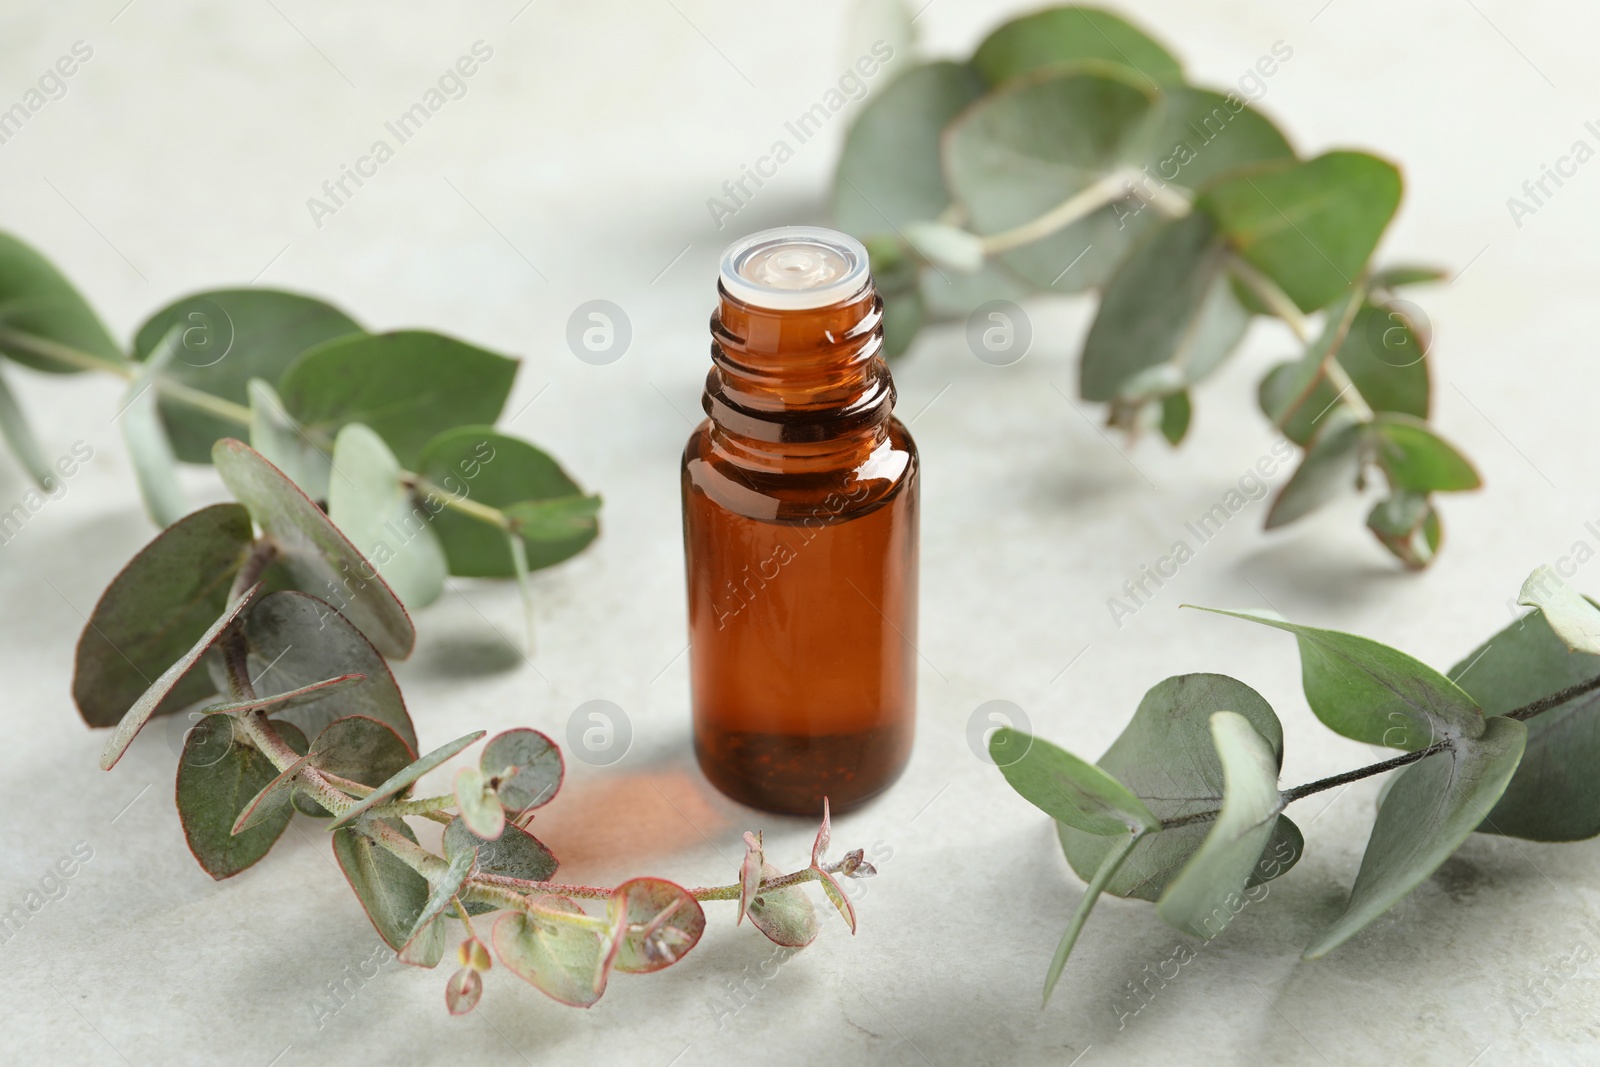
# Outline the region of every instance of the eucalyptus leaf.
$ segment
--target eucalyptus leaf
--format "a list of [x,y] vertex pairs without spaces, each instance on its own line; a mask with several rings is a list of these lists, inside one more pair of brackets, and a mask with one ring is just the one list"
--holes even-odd
[[[554,877],[559,865],[557,859],[546,846],[531,834],[507,820],[499,837],[491,840],[482,839],[472,832],[461,818],[456,818],[446,826],[443,836],[443,847],[447,857],[455,857],[466,851],[475,851],[479,870],[484,873],[537,882],[548,881]],[[471,916],[496,910],[495,906],[487,903],[466,901],[465,906]]]
[[424,445],[437,434],[461,425],[493,423],[500,415],[517,370],[517,361],[440,334],[423,331],[404,331],[386,334],[346,336],[313,347],[289,365],[278,384],[289,414],[313,436],[329,440],[346,424],[360,422],[377,432],[406,467],[414,466]]
[[600,935],[586,924],[563,921],[560,914],[582,915],[581,907],[564,897],[543,897],[537,919],[521,912],[506,912],[495,922],[492,941],[503,966],[557,1001],[575,1007],[589,1007],[602,996],[606,982],[605,954]]
[[1204,190],[1195,207],[1213,217],[1237,253],[1276,283],[1305,312],[1324,307],[1357,284],[1378,241],[1400,203],[1402,184],[1398,169],[1388,162],[1361,152],[1335,151],[1305,161],[1283,160],[1221,177]]
[[1449,280],[1451,276],[1447,269],[1432,266],[1403,265],[1379,270],[1372,275],[1372,287],[1390,289],[1413,285],[1440,282]]
[[[779,888],[761,888],[748,905],[747,913],[753,924],[776,945],[797,948],[807,946],[818,936],[820,925],[813,906],[798,885]],[[782,872],[769,862],[763,862],[761,878],[765,881],[779,878]]]
[[[332,836],[334,854],[341,869],[375,929],[386,944],[397,952],[405,946],[415,921],[427,904],[430,888],[427,879],[353,827],[337,829]],[[415,843],[416,835],[402,819],[382,820],[389,828]]]
[[[53,373],[75,373],[101,363],[115,369],[124,362],[121,351],[91,307],[66,277],[39,252],[12,235],[0,231],[0,353],[32,369]],[[51,346],[61,346],[87,358],[81,361],[50,355]]]
[[1045,740],[1008,727],[996,731],[989,741],[991,756],[1012,788],[1052,818],[1090,834],[1106,837],[1137,831],[1159,829],[1160,823],[1142,801],[1106,771],[1080,759]]
[[906,352],[923,324],[926,314],[926,307],[921,293],[916,288],[899,293],[884,294],[883,325],[884,341],[883,354],[886,359],[896,358]]
[[1400,490],[1376,504],[1368,516],[1367,525],[1379,542],[1409,568],[1416,570],[1424,569],[1437,554],[1442,538],[1442,530],[1437,513],[1427,495]]
[[[1281,759],[1283,731],[1268,702],[1247,685],[1223,675],[1192,674],[1165,679],[1146,694],[1129,724],[1097,763],[1130,790],[1162,822],[1219,811],[1224,793],[1224,774],[1209,727],[1210,715],[1222,710],[1241,714],[1271,747],[1276,759]],[[1115,895],[1156,901],[1205,840],[1211,825],[1203,820],[1143,835],[1120,870],[1113,874],[1105,890]],[[1061,822],[1056,829],[1070,866],[1087,882],[1092,879],[1112,848],[1112,839],[1089,834]],[[1268,880],[1285,872],[1299,857],[1298,832],[1281,816],[1252,883]],[[1286,854],[1285,840],[1297,845],[1288,859],[1269,859]]]
[[158,344],[155,351],[133,376],[123,397],[121,408],[116,419],[133,465],[136,481],[147,513],[160,526],[169,526],[188,511],[185,494],[178,480],[177,459],[157,410],[158,393],[156,381],[170,363],[175,352],[177,331]]
[[236,836],[260,824],[283,814],[292,815],[290,802],[294,783],[301,770],[309,762],[310,756],[302,756],[282,771],[245,805],[238,815],[230,833]]
[[833,187],[833,216],[838,227],[863,239],[876,234],[897,233],[912,220],[936,218],[951,202],[940,170],[939,143],[942,130],[962,109],[980,96],[984,88],[979,74],[963,64],[941,61],[911,68],[880,89],[853,122],[845,141]]
[[1327,378],[1327,364],[1345,342],[1358,313],[1365,291],[1358,287],[1350,290],[1330,309],[1321,330],[1300,358],[1290,364],[1290,370],[1269,390],[1264,388],[1262,396],[1263,410],[1276,425],[1288,432],[1291,424],[1299,420],[1304,429],[1295,435],[1311,439],[1318,430],[1318,423],[1325,427],[1349,414],[1349,405],[1336,405],[1341,394],[1333,392]]
[[[314,737],[310,752],[312,763],[319,771],[371,787],[375,787],[416,760],[416,752],[389,724],[364,715],[356,714],[336,719]],[[326,818],[332,815],[305,791],[298,791],[293,798],[297,809],[313,817]]]
[[1302,682],[1308,704],[1322,722],[1337,733],[1365,743],[1406,750],[1422,749],[1440,741],[1477,738],[1485,730],[1485,715],[1469,695],[1445,676],[1402,652],[1365,637],[1292,623],[1268,613],[1203,608],[1199,609],[1279,629],[1296,636],[1302,663]]
[[500,837],[506,824],[505,811],[494,792],[488,785],[482,772],[474,767],[462,767],[457,771],[454,782],[453,791],[460,817],[467,827],[477,836],[484,839],[494,839]]
[[178,660],[169,665],[123,715],[103,749],[100,759],[102,769],[109,770],[118,762],[137,734],[195,666],[200,658],[233,622],[262,588],[261,583],[257,583],[234,599]]
[[1130,833],[1123,837],[1111,842],[1097,868],[1091,877],[1057,946],[1045,979],[1041,1007],[1048,1002],[1080,933],[1100,895],[1105,891],[1143,838],[1141,833]]
[[[287,805],[272,806],[250,828],[234,834],[236,824],[249,806],[280,774],[268,757],[255,747],[235,741],[229,720],[207,720],[225,724],[224,728],[188,731],[180,760],[176,784],[176,804],[188,846],[203,869],[218,881],[244,871],[265,856],[286,827],[293,813]],[[281,735],[297,752],[305,749],[305,738],[291,727],[280,726]]]
[[1477,737],[1453,740],[1451,748],[1401,770],[1380,808],[1345,912],[1304,951],[1304,958],[1315,959],[1336,948],[1379,917],[1437,869],[1496,806],[1523,754],[1527,731],[1521,722],[1495,715]]
[[615,887],[607,904],[608,915],[614,926],[624,930],[614,957],[613,969],[625,973],[648,973],[663,969],[682,959],[700,940],[706,924],[703,908],[686,890],[672,882],[657,878],[635,878]]
[[386,656],[405,659],[414,645],[415,631],[404,608],[377,571],[323,513],[293,482],[242,441],[226,439],[217,442],[213,460],[224,482],[250,513],[257,525],[276,543],[283,564],[300,588],[325,596]]
[[592,536],[597,527],[597,518],[602,502],[599,496],[575,495],[550,499],[523,501],[507,505],[502,509],[514,532],[526,543],[564,544],[585,536]]
[[1306,368],[1303,359],[1292,359],[1279,362],[1263,376],[1258,385],[1258,402],[1263,413],[1292,441],[1303,448],[1309,448],[1312,441],[1325,426],[1349,421],[1350,407],[1322,374],[1316,374],[1308,388],[1306,384]]
[[1600,656],[1600,610],[1569,587],[1550,565],[1542,565],[1533,571],[1525,581],[1519,594],[1518,603],[1540,609],[1551,630],[1571,651]]
[[1426,420],[1431,408],[1431,382],[1426,353],[1429,342],[1419,327],[1399,308],[1375,304],[1369,300],[1361,306],[1347,335],[1338,350],[1336,358],[1367,405],[1375,411],[1397,413]]
[[[1600,765],[1600,692],[1591,692],[1527,720],[1526,751],[1508,787],[1477,831],[1542,841],[1578,841],[1600,836],[1600,776],[1593,770]],[[1600,658],[1570,652],[1541,611],[1534,611],[1501,630],[1451,669],[1450,676],[1492,716],[1501,715],[1553,693],[1600,676]]]
[[281,399],[269,383],[261,379],[251,379],[247,385],[250,413],[249,444],[315,501],[328,500],[332,461],[329,449],[312,440],[288,414]]
[[1164,396],[1161,400],[1160,430],[1171,445],[1178,446],[1186,435],[1192,418],[1192,407],[1189,393],[1184,390]]
[[1368,424],[1345,418],[1334,420],[1312,441],[1299,465],[1272,501],[1264,525],[1267,530],[1276,529],[1302,518],[1354,488],[1362,467],[1364,445],[1368,438]]
[[1395,489],[1421,493],[1437,491],[1460,491],[1478,489],[1482,484],[1480,476],[1469,461],[1417,417],[1393,413],[1378,413],[1373,424],[1373,439],[1376,443],[1375,457]]
[[477,731],[461,737],[428,753],[401,770],[375,788],[374,792],[331,823],[329,829],[335,829],[347,825],[374,807],[387,802],[411,786],[422,777],[462,751],[484,736],[485,731]]
[[[1085,341],[1080,366],[1080,392],[1085,399],[1097,401],[1165,395],[1192,385],[1209,375],[1243,338],[1250,316],[1233,294],[1224,244],[1207,216],[1195,214],[1160,224],[1140,242],[1110,278]],[[1158,369],[1165,373],[1159,388],[1135,391],[1131,385]]]
[[200,709],[200,715],[237,714],[249,711],[271,709],[272,714],[279,714],[288,709],[316,700],[320,700],[336,691],[346,689],[365,680],[365,675],[347,674],[315,682],[283,692],[266,695],[257,695],[247,699],[226,701],[207,705]]
[[48,493],[54,493],[61,481],[45,457],[29,421],[2,373],[0,375],[0,431],[12,453],[37,486]]
[[992,86],[1038,69],[1095,60],[1125,66],[1132,74],[1158,84],[1178,84],[1184,79],[1180,64],[1165,48],[1129,23],[1105,11],[1090,7],[1067,6],[1050,8],[1007,22],[989,34],[976,50],[971,63]]
[[480,768],[484,775],[502,778],[497,794],[507,810],[519,814],[540,807],[551,800],[560,788],[564,775],[564,760],[558,747],[542,732],[525,728],[516,728],[496,735],[487,743],[480,757]]
[[1186,87],[1159,89],[1125,67],[1091,61],[1076,66],[1040,69],[991,92],[952,122],[943,142],[942,162],[947,186],[966,210],[974,231],[992,236],[1041,219],[1079,197],[1105,201],[1105,205],[1059,229],[1001,254],[1000,262],[1034,285],[1065,293],[1103,284],[1159,215],[1145,203],[1159,193],[1182,196],[1170,186],[1190,190],[1234,169],[1292,157],[1291,148],[1272,124],[1237,98]]
[[[278,712],[311,737],[317,737],[336,720],[355,715],[370,716],[391,728],[415,752],[417,736],[399,689],[385,660],[361,632],[324,600],[297,590],[283,590],[266,595],[250,612],[243,625],[249,673],[258,696],[269,699],[297,692],[319,681],[347,673],[364,675],[364,680],[336,692],[306,693]],[[215,677],[219,689],[226,686],[220,674]]]
[[433,602],[443,590],[448,566],[439,538],[432,527],[432,514],[418,499],[406,480],[406,473],[378,434],[362,424],[352,423],[339,430],[333,453],[333,470],[328,491],[328,518],[347,536],[354,547],[373,564],[404,605],[417,609]]
[[1156,912],[1164,920],[1192,937],[1210,939],[1220,933],[1238,909],[1231,905],[1238,900],[1262,858],[1283,803],[1277,784],[1279,754],[1243,717],[1227,710],[1211,715],[1210,727],[1223,771],[1224,785],[1221,810],[1204,842],[1162,894]]
[[[514,577],[515,569],[503,527],[436,504],[443,496],[463,498],[497,509],[532,501],[564,500],[585,495],[554,459],[527,441],[500,433],[489,426],[462,426],[442,434],[426,444],[416,469],[429,483],[423,487],[425,505],[436,512],[433,525],[444,547],[451,574],[472,577]],[[524,539],[530,569],[546,568],[579,552],[598,536],[598,524],[587,524],[565,539],[550,541]]]
[[437,966],[444,954],[446,928],[441,916],[472,872],[476,862],[476,851],[466,851],[454,855],[438,879],[430,884],[430,893],[413,925],[400,954],[401,961],[412,965],[430,968]]
[[[253,378],[275,383],[302,352],[328,340],[361,332],[360,326],[340,309],[308,296],[268,289],[245,288],[205,291],[191,294],[155,312],[138,330],[133,341],[133,359],[148,360],[168,331],[179,328],[178,356],[160,372],[163,378],[231,403],[255,407],[247,385]],[[191,463],[209,463],[215,441],[240,434],[238,422],[172,396],[162,396],[159,411],[180,459]]]
[[[199,640],[227,606],[230,587],[249,549],[253,531],[246,508],[234,502],[201,508],[161,532],[131,559],[100,596],[77,643],[72,691],[83,721],[94,727],[114,726],[164,669],[178,660]],[[178,678],[151,714],[168,715],[215,692],[203,673]]]

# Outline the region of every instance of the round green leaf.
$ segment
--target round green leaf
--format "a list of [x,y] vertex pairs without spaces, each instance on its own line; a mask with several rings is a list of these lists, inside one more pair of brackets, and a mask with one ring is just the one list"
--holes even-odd
[[[248,511],[237,503],[223,503],[200,509],[161,532],[124,567],[100,596],[77,643],[72,695],[85,722],[92,727],[113,727],[158,675],[193,646],[227,606],[229,588],[250,546],[252,531]],[[203,674],[182,677],[151,714],[168,715],[215,692]]]
[[1345,912],[1304,951],[1304,958],[1315,959],[1336,948],[1389,909],[1437,869],[1494,808],[1511,779],[1525,750],[1526,728],[1518,721],[1495,715],[1478,737],[1459,739],[1448,749],[1401,770],[1380,808]]
[[335,443],[328,495],[328,517],[350,540],[357,550],[373,563],[404,605],[417,609],[434,601],[444,589],[448,563],[432,524],[433,514],[421,503],[403,477],[407,474],[376,432],[357,422],[340,429]]
[[[398,952],[405,946],[415,921],[427,904],[430,888],[427,879],[354,828],[343,827],[332,834],[334,854],[342,871],[377,932],[388,946]],[[392,829],[416,843],[416,835],[402,819],[383,820]]]
[[[415,750],[388,724],[367,716],[358,714],[336,719],[316,735],[311,747],[312,764],[320,771],[369,786],[375,786],[397,773],[416,759]],[[295,807],[304,813],[319,818],[332,817],[330,813],[305,791],[298,791],[294,797]]]
[[1179,62],[1160,44],[1124,20],[1095,8],[1071,6],[1051,8],[1010,21],[992,32],[978,47],[971,63],[992,86],[1037,69],[1093,60],[1120,65],[1136,76],[1157,84],[1177,84],[1184,78]]
[[1555,569],[1547,565],[1542,565],[1533,571],[1525,581],[1519,594],[1518,603],[1539,609],[1552,630],[1571,651],[1600,656],[1600,610],[1562,581]]
[[[1539,841],[1577,841],[1600,836],[1600,776],[1593,772],[1600,763],[1600,692],[1592,692],[1527,720],[1526,751],[1508,788],[1476,830]],[[1600,658],[1571,653],[1543,613],[1537,610],[1511,623],[1450,669],[1450,677],[1479,702],[1490,716],[1502,715],[1545,696],[1600,675]]]
[[410,653],[416,637],[409,615],[373,565],[366,560],[327,516],[291,481],[242,441],[226,439],[217,442],[213,460],[224,482],[250,512],[257,525],[277,544],[281,561],[297,585],[330,601],[386,656],[403,659]]
[[1072,197],[1100,189],[1108,205],[1046,236],[1001,255],[1001,262],[1035,286],[1065,293],[1103,284],[1141,236],[1161,218],[1141,200],[1169,184],[1192,189],[1230,170],[1293,157],[1288,144],[1272,124],[1235,97],[1180,86],[1161,91],[1122,67],[1097,65],[1091,68],[1043,69],[1010,82],[973,105],[952,123],[942,145],[946,185],[967,210],[973,229],[990,235],[1034,221]]
[[345,424],[359,421],[377,432],[403,464],[413,467],[424,444],[444,430],[469,424],[491,424],[499,417],[517,371],[517,361],[444,335],[423,331],[402,331],[388,334],[351,336],[327,342],[305,352],[285,372],[278,386],[290,415],[314,437],[330,441]]
[[[548,881],[554,877],[559,865],[557,859],[543,843],[523,829],[508,821],[498,838],[490,840],[480,838],[470,830],[463,820],[456,818],[446,826],[443,836],[444,853],[451,858],[471,849],[476,852],[478,868],[481,872],[537,882]],[[486,903],[469,901],[465,903],[469,914],[476,915],[496,910],[494,906]]]
[[[1233,711],[1243,716],[1271,747],[1275,760],[1281,759],[1282,731],[1275,713],[1257,692],[1233,678],[1209,674],[1194,674],[1168,678],[1148,691],[1125,730],[1097,763],[1119,781],[1163,821],[1220,810],[1224,787],[1223,769],[1210,730],[1210,716],[1219,711]],[[1123,866],[1107,881],[1106,892],[1156,901],[1209,834],[1210,822],[1199,821],[1142,835]],[[1062,823],[1057,828],[1064,852],[1075,872],[1086,881],[1092,880],[1120,838],[1101,837]],[[1265,881],[1286,871],[1292,862],[1268,860],[1284,853],[1279,840],[1292,834],[1281,818],[1252,881]]]
[[567,897],[540,897],[537,918],[521,912],[506,912],[496,921],[492,938],[496,953],[505,967],[557,1001],[572,1006],[589,1007],[602,996],[608,975],[601,935],[585,923],[563,920],[562,915],[582,916],[582,909]]
[[[438,492],[503,509],[523,502],[568,499],[585,495],[554,459],[527,441],[497,432],[491,426],[462,426],[437,436],[422,451],[417,470],[431,485],[423,504],[436,513],[433,526],[443,544],[451,574],[472,577],[515,577],[516,570],[503,528],[446,507],[441,509],[435,497]],[[569,558],[588,545],[598,534],[598,523],[590,523],[562,540],[540,540],[524,537],[529,569],[540,569]]]
[[457,772],[452,788],[461,819],[476,836],[486,839],[494,839],[500,837],[505,825],[505,810],[493,790],[489,788],[482,772],[473,767],[462,767]]
[[[819,934],[820,924],[813,906],[798,885],[774,889],[761,889],[750,902],[747,913],[755,926],[776,945],[797,948],[809,945]],[[780,877],[781,873],[772,863],[762,862],[762,880],[771,880]]]
[[[250,612],[243,625],[249,671],[257,694],[265,699],[295,692],[318,681],[346,673],[363,675],[365,679],[335,692],[310,693],[274,713],[296,724],[307,736],[318,737],[335,721],[350,716],[367,716],[389,726],[414,753],[416,743],[415,730],[398,687],[385,660],[359,630],[322,599],[294,590],[283,590],[265,596]],[[224,687],[224,678],[217,676],[218,688]]]
[[540,807],[551,800],[559,789],[564,775],[564,762],[559,749],[547,736],[536,730],[518,728],[502,732],[489,740],[480,756],[480,769],[485,776],[501,778],[497,794],[507,810],[517,814]]
[[[191,294],[155,312],[139,329],[134,337],[133,358],[145,361],[170,329],[180,328],[177,355],[162,372],[162,377],[236,404],[249,404],[248,383],[253,377],[274,383],[301,353],[328,340],[362,332],[360,326],[342,311],[322,301],[291,292],[250,288],[206,291]],[[180,460],[209,464],[214,443],[221,438],[241,435],[242,426],[171,396],[161,396],[160,413]]]
[[615,929],[625,926],[614,957],[614,969],[626,973],[648,973],[666,968],[682,959],[698,942],[705,929],[706,920],[700,904],[682,887],[660,878],[636,878],[616,886],[606,908]]
[[1366,153],[1338,151],[1306,161],[1283,160],[1220,178],[1205,190],[1195,206],[1211,215],[1239,254],[1283,289],[1304,312],[1325,307],[1364,275],[1367,262],[1399,204],[1403,186],[1396,166]]
[[1442,537],[1440,520],[1427,495],[1404,491],[1397,491],[1374,506],[1367,519],[1368,528],[1385,548],[1409,568],[1419,570],[1426,568],[1437,554]]
[[839,228],[863,238],[879,234],[895,234],[910,221],[936,218],[951,202],[940,170],[939,141],[943,129],[962,109],[981,95],[984,86],[976,72],[962,64],[943,61],[914,67],[879,90],[853,122],[843,148],[833,188],[833,215]]
[[1283,802],[1277,785],[1279,754],[1243,717],[1227,710],[1211,715],[1210,728],[1225,777],[1221,810],[1204,842],[1162,894],[1157,907],[1159,917],[1193,937],[1208,939],[1220,933],[1238,910],[1236,903],[1262,858]]
[[114,368],[124,363],[122,353],[93,310],[67,278],[39,252],[10,234],[0,232],[0,353],[34,369],[52,373],[72,373],[89,368],[77,363],[52,356],[48,350],[51,344],[63,346]]
[[[176,804],[188,846],[203,869],[215,879],[229,878],[251,866],[266,855],[286,827],[293,813],[288,805],[269,806],[249,829],[233,833],[244,812],[280,774],[270,760],[255,747],[234,741],[231,719],[214,718],[205,720],[209,728],[188,731],[177,772]],[[289,724],[278,724],[281,736],[297,751],[305,751],[305,738]]]

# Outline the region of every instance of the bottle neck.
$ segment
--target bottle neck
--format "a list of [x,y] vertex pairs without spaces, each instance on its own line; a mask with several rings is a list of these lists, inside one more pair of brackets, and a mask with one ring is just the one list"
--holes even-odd
[[702,406],[710,417],[712,443],[742,467],[794,473],[859,465],[886,439],[895,397],[893,382],[883,357],[882,301],[870,282],[856,295],[826,308],[772,311],[743,302],[720,289],[720,304],[711,321],[713,366],[707,378]]

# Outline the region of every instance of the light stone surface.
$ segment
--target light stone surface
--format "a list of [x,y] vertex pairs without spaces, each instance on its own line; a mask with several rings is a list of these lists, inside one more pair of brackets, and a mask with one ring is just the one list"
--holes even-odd
[[[1518,226],[1505,201],[1581,139],[1600,147],[1596,9],[1552,0],[1417,4],[1354,0],[1146,0],[1135,12],[1206,84],[1232,84],[1280,39],[1294,48],[1261,103],[1304,151],[1364,146],[1405,164],[1408,196],[1381,256],[1459,269],[1455,283],[1417,292],[1436,326],[1436,421],[1481,464],[1489,489],[1443,502],[1449,545],[1431,572],[1405,576],[1370,542],[1354,499],[1287,533],[1265,536],[1252,503],[1120,629],[1105,606],[1123,581],[1156,560],[1272,446],[1253,385],[1290,340],[1267,324],[1200,394],[1192,438],[1181,451],[1109,441],[1071,398],[1088,300],[1033,300],[1034,351],[1008,369],[975,360],[958,324],[929,332],[895,374],[925,462],[919,742],[908,774],[878,803],[836,821],[834,840],[878,856],[855,939],[831,921],[815,945],[787,961],[719,904],[697,952],[662,976],[620,976],[593,1011],[564,1009],[497,967],[478,1013],[455,1021],[442,1011],[444,974],[384,968],[329,1017],[315,998],[372,960],[378,945],[312,820],[300,819],[265,863],[214,884],[187,856],[172,802],[172,732],[158,721],[109,775],[67,695],[74,643],[84,614],[123,561],[151,536],[115,425],[116,383],[9,372],[53,455],[87,441],[95,458],[0,551],[0,652],[4,665],[0,911],[22,904],[78,841],[94,855],[0,947],[0,1045],[8,1062],[234,1063],[897,1063],[1577,1064],[1595,1062],[1596,964],[1529,1001],[1524,989],[1600,943],[1600,844],[1554,846],[1477,836],[1386,918],[1322,962],[1301,963],[1299,949],[1338,912],[1364,847],[1377,781],[1296,807],[1309,855],[1142,1007],[1126,990],[1171,956],[1180,940],[1143,902],[1101,901],[1048,1011],[1037,996],[1054,941],[1080,893],[1043,818],[968,749],[968,718],[985,700],[1013,700],[1040,732],[1091,758],[1113,739],[1147,688],[1169,674],[1221,670],[1256,686],[1284,717],[1289,784],[1369,762],[1368,750],[1327,733],[1305,709],[1290,639],[1177,605],[1273,606],[1298,619],[1370,634],[1445,667],[1503,624],[1526,573],[1600,537],[1591,426],[1600,366],[1593,357],[1600,163],[1585,164]],[[734,878],[742,829],[762,827],[775,862],[802,864],[813,827],[736,808],[707,788],[690,756],[676,463],[697,408],[718,253],[733,236],[781,223],[825,220],[824,193],[848,119],[839,115],[719,230],[705,205],[835,81],[851,59],[843,3],[740,4],[693,0],[439,4],[32,0],[0,13],[0,108],[81,39],[94,56],[0,153],[0,224],[46,250],[84,288],[122,339],[153,309],[195,288],[252,283],[320,293],[374,328],[434,327],[524,358],[508,427],[550,449],[606,499],[603,538],[580,559],[537,576],[537,651],[522,658],[518,597],[509,585],[463,582],[420,616],[417,654],[396,668],[426,746],[475,729],[531,725],[561,737],[582,701],[613,700],[632,721],[632,751],[610,768],[570,761],[569,786],[536,825],[574,879],[602,883],[645,872],[703,885]],[[480,73],[344,205],[318,225],[305,204],[480,39],[494,49]],[[580,363],[563,339],[572,309],[593,298],[615,301],[632,321],[632,347],[609,367]],[[1023,4],[932,0],[918,19],[929,54],[955,54]],[[0,511],[24,496],[25,479],[0,461]],[[187,476],[196,501],[222,496],[210,470]],[[1574,582],[1600,593],[1600,568],[1588,565]]]

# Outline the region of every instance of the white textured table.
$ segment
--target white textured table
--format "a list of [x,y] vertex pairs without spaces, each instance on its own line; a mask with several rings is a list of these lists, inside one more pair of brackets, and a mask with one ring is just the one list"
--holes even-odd
[[[1450,543],[1429,574],[1400,576],[1366,537],[1355,502],[1281,537],[1260,533],[1261,506],[1236,519],[1119,631],[1104,602],[1263,454],[1272,440],[1252,401],[1255,378],[1288,338],[1263,326],[1220,379],[1202,389],[1192,441],[1178,454],[1149,441],[1122,458],[1069,403],[1085,304],[1036,302],[1034,353],[1008,369],[974,360],[956,328],[931,332],[895,373],[925,461],[921,732],[910,771],[882,801],[837,821],[835,841],[888,855],[861,900],[858,938],[830,922],[816,945],[778,966],[769,944],[716,905],[702,947],[666,975],[618,978],[595,1010],[566,1010],[497,968],[476,1015],[453,1021],[441,1010],[443,973],[382,969],[329,1018],[314,999],[372,959],[377,940],[308,820],[243,877],[215,884],[187,856],[171,799],[174,755],[157,727],[108,775],[67,697],[73,643],[87,608],[120,564],[150,536],[114,426],[114,384],[13,374],[54,454],[83,439],[95,458],[0,551],[5,744],[0,745],[0,910],[23,904],[74,846],[93,855],[0,945],[0,1044],[8,1061],[167,1063],[459,1062],[714,1063],[742,1056],[768,1062],[1407,1063],[1593,1063],[1597,969],[1587,964],[1519,1026],[1513,996],[1600,939],[1600,844],[1545,846],[1479,836],[1371,931],[1315,965],[1298,951],[1339,908],[1365,842],[1376,782],[1306,803],[1307,858],[1118,1030],[1127,984],[1172,955],[1178,939],[1144,903],[1102,900],[1049,1011],[1036,1007],[1041,974],[1081,884],[1067,872],[1048,824],[969,751],[965,724],[982,701],[1014,700],[1040,731],[1092,758],[1116,735],[1146,688],[1167,674],[1218,669],[1255,685],[1285,719],[1289,783],[1362,764],[1368,753],[1319,727],[1304,708],[1293,647],[1280,635],[1176,610],[1181,601],[1260,607],[1381,637],[1443,667],[1502,625],[1521,577],[1595,535],[1593,308],[1600,230],[1600,163],[1584,167],[1518,228],[1504,202],[1600,118],[1596,12],[1554,0],[1403,4],[1363,0],[1161,2],[1136,12],[1205,81],[1230,84],[1278,39],[1294,48],[1262,104],[1305,151],[1356,144],[1404,162],[1409,193],[1384,255],[1465,269],[1456,284],[1420,295],[1437,324],[1437,421],[1481,463],[1489,490],[1443,503]],[[433,326],[524,357],[510,429],[549,447],[606,500],[604,537],[580,559],[538,576],[538,647],[530,665],[513,649],[521,613],[510,586],[464,583],[420,616],[418,653],[397,669],[425,745],[480,727],[536,726],[559,736],[583,700],[611,699],[631,717],[633,750],[610,768],[579,764],[539,826],[572,877],[594,882],[647,872],[699,884],[732,879],[741,830],[762,825],[779,862],[802,862],[812,827],[736,809],[703,784],[689,753],[676,461],[699,400],[716,253],[737,232],[820,216],[845,118],[837,118],[719,232],[705,204],[845,69],[840,3],[755,5],[686,0],[420,5],[98,0],[91,4],[13,3],[0,15],[1,107],[81,39],[94,54],[0,152],[0,221],[66,266],[122,338],[161,303],[196,288],[253,282],[332,298],[371,327]],[[479,39],[494,51],[467,86],[336,210],[315,220],[306,204]],[[596,297],[621,304],[634,328],[626,358],[601,368],[575,360],[563,341],[568,314]],[[933,0],[918,21],[934,53],[967,48],[1012,5]],[[25,481],[2,463],[0,506],[22,497]],[[211,471],[192,471],[196,500],[221,496]],[[736,981],[747,990],[741,1011],[717,1016]],[[1575,582],[1600,592],[1600,567]]]

